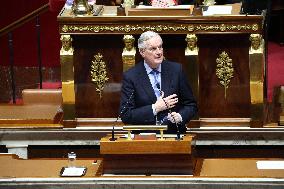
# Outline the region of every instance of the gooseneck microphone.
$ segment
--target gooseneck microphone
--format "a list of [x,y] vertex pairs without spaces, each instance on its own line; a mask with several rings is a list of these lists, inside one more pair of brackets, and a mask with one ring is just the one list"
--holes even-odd
[[123,106],[114,123],[112,129],[112,137],[108,140],[113,141],[115,141],[117,138],[114,137],[115,124],[116,125],[118,121],[118,120],[123,113],[125,109],[128,105],[134,93],[134,91],[133,89],[128,99],[127,100],[126,104]]
[[[179,129],[178,124],[175,119],[173,115],[172,116],[172,112],[168,105],[168,104],[163,97],[162,99],[164,102],[167,108],[168,109],[171,116],[174,121],[175,125],[176,125],[177,133],[177,140],[180,140],[180,133]],[[157,81],[156,86],[158,89],[160,93],[161,96],[162,94],[162,93],[159,82],[158,83]]]

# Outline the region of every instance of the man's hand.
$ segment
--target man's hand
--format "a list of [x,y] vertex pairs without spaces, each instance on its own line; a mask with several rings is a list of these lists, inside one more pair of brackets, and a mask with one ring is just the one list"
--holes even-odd
[[180,114],[175,112],[170,113],[172,114],[169,113],[167,117],[168,119],[169,120],[173,123],[178,123],[182,122],[182,118]]
[[160,112],[167,109],[173,108],[176,104],[177,102],[178,104],[178,99],[176,94],[171,95],[165,98],[162,97],[164,97],[164,93],[162,91],[162,94],[158,99],[154,105],[156,113]]

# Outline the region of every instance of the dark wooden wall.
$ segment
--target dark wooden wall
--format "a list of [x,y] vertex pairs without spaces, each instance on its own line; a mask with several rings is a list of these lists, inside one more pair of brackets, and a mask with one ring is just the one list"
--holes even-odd
[[[248,55],[249,45],[248,34],[235,34],[221,35],[198,35],[199,57],[199,72],[199,117],[221,117],[236,118],[234,117],[245,118],[250,117],[250,88],[249,59]],[[79,36],[74,36],[74,70],[76,89],[75,88],[77,117],[87,118],[90,117],[100,118],[115,117],[118,113],[120,98],[121,83],[123,71],[122,52],[124,45],[122,39],[124,35],[83,35]],[[166,59],[181,63],[184,67],[186,73],[191,74],[192,70],[186,70],[187,65],[191,63],[185,56],[185,52],[186,44],[185,39],[186,35],[166,35],[162,35],[164,43],[164,54]],[[96,85],[91,82],[91,75],[90,73],[91,65],[94,55],[100,53],[103,55],[103,60],[106,64],[107,75],[109,79],[106,83],[101,99],[96,89]],[[216,60],[223,51],[227,52],[229,56],[233,61],[234,72],[225,98],[224,88],[220,83],[216,75]],[[136,58],[136,62],[142,61],[142,59],[137,48]],[[137,46],[137,40],[140,35],[135,35],[136,41],[135,46]]]

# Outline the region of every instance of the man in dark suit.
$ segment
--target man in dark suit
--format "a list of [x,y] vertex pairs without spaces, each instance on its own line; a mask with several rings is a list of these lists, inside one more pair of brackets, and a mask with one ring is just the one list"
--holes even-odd
[[122,121],[126,124],[133,124],[152,125],[157,123],[157,122],[168,125],[168,131],[165,133],[177,133],[177,125],[178,125],[180,133],[185,133],[186,129],[185,124],[189,122],[192,117],[197,113],[197,106],[190,87],[180,64],[164,60],[163,51],[163,42],[159,34],[151,31],[143,32],[138,40],[138,45],[139,51],[144,60],[125,72],[123,76],[122,89],[120,109]]

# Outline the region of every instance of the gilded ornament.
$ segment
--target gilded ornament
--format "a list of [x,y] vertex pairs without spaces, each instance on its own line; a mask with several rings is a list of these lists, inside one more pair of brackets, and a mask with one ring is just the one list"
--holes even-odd
[[68,28],[69,29],[67,25],[64,25],[62,28],[63,33],[64,32],[68,32]]
[[188,25],[187,29],[188,27],[188,31],[194,31],[194,25]]
[[186,43],[187,41],[187,46],[185,50],[185,54],[186,56],[191,55],[195,55],[193,54],[197,55],[198,53],[197,40],[198,40],[196,35],[194,34],[187,34],[186,38],[185,39]]
[[226,25],[225,24],[221,24],[220,29],[221,31],[225,31],[226,29]]
[[158,25],[157,27],[156,25],[156,31],[159,32],[163,30],[163,29],[162,25]]
[[92,61],[91,68],[91,78],[92,82],[96,84],[96,91],[99,93],[100,97],[101,99],[102,97],[102,92],[104,88],[105,84],[109,79],[107,76],[106,65],[104,61],[101,59],[103,58],[102,54],[98,53],[97,55],[94,55],[94,57]]
[[123,6],[126,7],[130,7],[134,5],[134,0],[124,0]]
[[125,33],[126,31],[127,33],[131,31],[131,27],[128,25],[126,25],[124,31],[125,29]]
[[259,34],[251,34],[249,39],[251,42],[251,49],[256,50],[258,50],[260,48],[262,40],[262,36]]
[[123,65],[123,70],[125,71],[129,68],[134,66],[135,65],[135,61],[136,49],[134,46],[135,38],[131,35],[124,35],[123,39],[125,46],[123,49],[122,55]]
[[72,37],[69,35],[61,35],[60,40],[61,40],[62,46],[60,50],[60,55],[73,55],[74,49],[72,46]]
[[204,0],[203,3],[204,6],[211,6],[215,4],[216,3],[215,0]]
[[253,24],[252,26],[252,30],[255,31],[259,30],[258,29],[258,24]]
[[224,50],[220,55],[219,53],[219,58],[216,59],[217,66],[216,67],[216,75],[220,81],[220,84],[224,86],[225,98],[226,99],[227,94],[226,90],[228,89],[230,81],[232,81],[229,79],[233,78],[234,69],[233,67],[232,60]]
[[92,13],[92,11],[93,7],[89,5],[87,0],[74,0],[73,4],[72,5],[72,12],[76,15],[91,15]]
[[128,33],[133,32],[137,32],[141,31],[142,32],[150,30],[152,31],[159,32],[168,32],[172,31],[176,32],[179,31],[184,32],[191,31],[189,32],[200,31],[219,31],[223,32],[230,31],[247,31],[252,30],[253,32],[257,31],[259,27],[258,24],[252,24],[250,25],[246,24],[240,25],[214,24],[210,25],[206,24],[197,24],[195,25],[191,24],[185,25],[187,24],[178,24],[180,25],[175,24],[155,25],[145,25],[141,24],[137,25],[132,25],[126,24],[128,25],[117,25],[113,26],[105,25],[90,25],[86,26],[68,25],[63,25],[61,29],[61,31],[65,33],[70,32],[88,32],[93,33],[108,32],[112,33],[113,32]]

